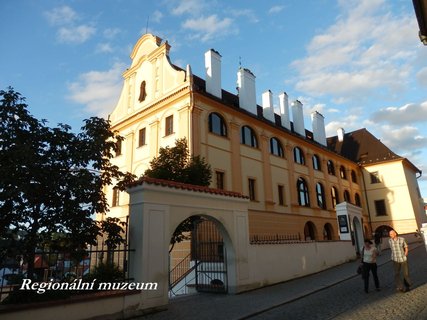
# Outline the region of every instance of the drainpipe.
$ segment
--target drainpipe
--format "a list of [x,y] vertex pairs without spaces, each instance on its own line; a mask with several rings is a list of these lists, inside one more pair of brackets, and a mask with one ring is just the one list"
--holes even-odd
[[[368,198],[367,193],[366,184],[364,176],[363,168],[362,167],[359,162],[359,168],[361,168],[362,176],[363,185],[365,193],[365,199],[367,208],[368,216],[368,222],[371,228],[371,232],[373,230],[372,228],[371,215]],[[363,229],[363,226],[362,227]]]

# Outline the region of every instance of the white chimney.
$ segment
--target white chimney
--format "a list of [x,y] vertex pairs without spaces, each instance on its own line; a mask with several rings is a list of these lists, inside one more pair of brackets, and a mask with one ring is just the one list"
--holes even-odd
[[262,100],[263,114],[264,118],[274,123],[275,121],[274,111],[273,102],[273,96],[271,91],[269,90],[262,94]]
[[305,137],[304,119],[303,116],[303,107],[302,103],[298,100],[295,100],[291,105],[292,112],[293,124],[294,132],[295,132]]
[[343,142],[345,133],[345,130],[342,128],[338,128],[337,130],[338,140],[339,142]]
[[244,109],[256,115],[257,115],[256,93],[255,82],[255,77],[253,73],[249,70],[244,68],[239,68],[237,75],[237,85],[239,100],[239,104],[240,108]]
[[279,102],[280,110],[281,122],[282,126],[290,130],[291,129],[290,124],[290,120],[288,102],[288,96],[285,91],[279,95]]
[[206,84],[206,92],[207,92],[219,98],[222,98],[221,77],[221,55],[216,51],[210,48],[205,54]]
[[312,125],[313,135],[314,141],[315,141],[325,146],[327,145],[326,140],[326,134],[324,122],[324,116],[318,112],[316,111],[312,113],[311,114]]

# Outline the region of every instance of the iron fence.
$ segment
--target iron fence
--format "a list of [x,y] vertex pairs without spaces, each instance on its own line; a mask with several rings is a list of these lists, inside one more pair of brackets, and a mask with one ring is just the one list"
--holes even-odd
[[[124,282],[130,281],[129,272],[130,253],[135,250],[130,249],[127,242],[113,249],[107,247],[107,246],[101,238],[96,245],[88,246],[87,250],[81,253],[77,259],[73,253],[62,250],[36,250],[34,261],[34,281],[41,282],[64,282],[79,279],[85,280],[96,275],[96,277],[106,270],[101,270],[103,266],[111,267],[105,276],[111,276],[112,274]],[[28,265],[22,262],[21,257],[16,257],[14,262],[0,266],[0,303],[13,291],[18,289],[22,284],[23,279],[27,278],[27,271]]]

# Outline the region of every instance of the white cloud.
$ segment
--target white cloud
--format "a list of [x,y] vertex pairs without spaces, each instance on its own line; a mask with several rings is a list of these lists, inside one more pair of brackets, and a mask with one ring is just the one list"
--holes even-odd
[[401,107],[390,107],[381,109],[373,113],[371,117],[372,121],[377,122],[383,122],[388,123],[393,125],[397,125],[412,124],[418,122],[427,122],[427,100],[422,103],[418,104],[413,103],[407,104]]
[[76,13],[73,9],[68,6],[63,5],[65,6],[55,8],[51,10],[44,13],[45,16],[51,25],[64,25],[69,24],[73,22],[78,18]]
[[96,33],[96,29],[94,27],[86,25],[79,25],[81,26],[73,27],[61,27],[58,31],[57,35],[60,42],[72,44],[80,44],[86,42],[90,37]]
[[104,71],[90,71],[79,76],[78,80],[68,85],[69,93],[70,91],[69,99],[77,103],[85,105],[86,112],[100,116],[105,116],[112,111],[117,102],[117,98],[120,94],[122,86],[122,73],[126,66],[122,63],[115,63],[110,70]]
[[237,30],[233,25],[233,20],[229,18],[219,19],[217,15],[211,15],[207,17],[203,16],[199,18],[195,19],[189,19],[184,22],[182,26],[185,29],[195,32],[190,36],[195,39],[199,39],[203,42],[216,38],[222,37],[229,34],[233,34],[237,32]]
[[162,12],[161,12],[157,10],[156,11],[155,10],[151,16],[150,15],[150,20],[156,23],[160,23],[162,18],[163,18],[163,16]]
[[203,10],[206,6],[206,4],[201,0],[179,0],[177,5],[172,9],[172,14],[176,15],[180,15],[187,14],[196,15],[203,11]]
[[393,151],[400,155],[406,154],[410,157],[415,154],[419,153],[427,144],[427,137],[424,136],[423,137],[418,128],[411,126],[406,126],[398,128],[394,128],[390,126],[386,125],[380,128],[381,132],[382,142],[386,145]]
[[250,9],[242,9],[240,10],[231,10],[230,13],[235,17],[244,17],[248,19],[251,23],[255,23],[259,22],[259,20],[256,15],[254,11]]
[[417,72],[416,77],[419,84],[423,86],[427,89],[427,67],[424,67],[424,68]]
[[114,51],[110,43],[101,43],[97,45],[96,52],[101,53],[110,53]]
[[411,40],[417,29],[416,20],[413,16],[408,14],[399,16],[393,15],[387,9],[388,3],[383,0],[377,0],[349,1],[340,1],[342,12],[334,24],[324,31],[313,38],[307,47],[307,56],[292,63],[298,73],[296,88],[305,93],[313,94],[318,96],[326,94],[333,95],[338,102],[345,102],[351,99],[356,101],[365,98],[369,95],[385,95],[392,94],[409,83],[412,72],[411,61],[417,58],[416,48],[418,44]]
[[272,7],[268,10],[269,15],[270,14],[276,14],[280,12],[284,9],[284,6],[277,5]]
[[116,37],[121,31],[119,28],[106,28],[103,33],[104,37],[108,39],[112,39]]

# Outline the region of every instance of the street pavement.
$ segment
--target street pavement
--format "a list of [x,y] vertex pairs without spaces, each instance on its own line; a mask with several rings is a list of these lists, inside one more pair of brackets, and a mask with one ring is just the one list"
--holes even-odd
[[390,250],[384,250],[377,260],[381,291],[375,291],[372,276],[370,280],[370,292],[365,294],[361,277],[355,273],[359,261],[349,262],[312,275],[259,289],[235,295],[208,294],[204,293],[184,296],[171,299],[166,310],[136,318],[141,320],[190,319],[225,319],[235,320],[252,319],[265,320],[269,319],[316,320],[334,319],[339,320],[373,320],[377,319],[398,320],[427,320],[427,254],[426,249],[422,243],[410,244],[409,260],[410,276],[413,283],[412,290],[406,293],[395,292],[393,269],[390,259]]

